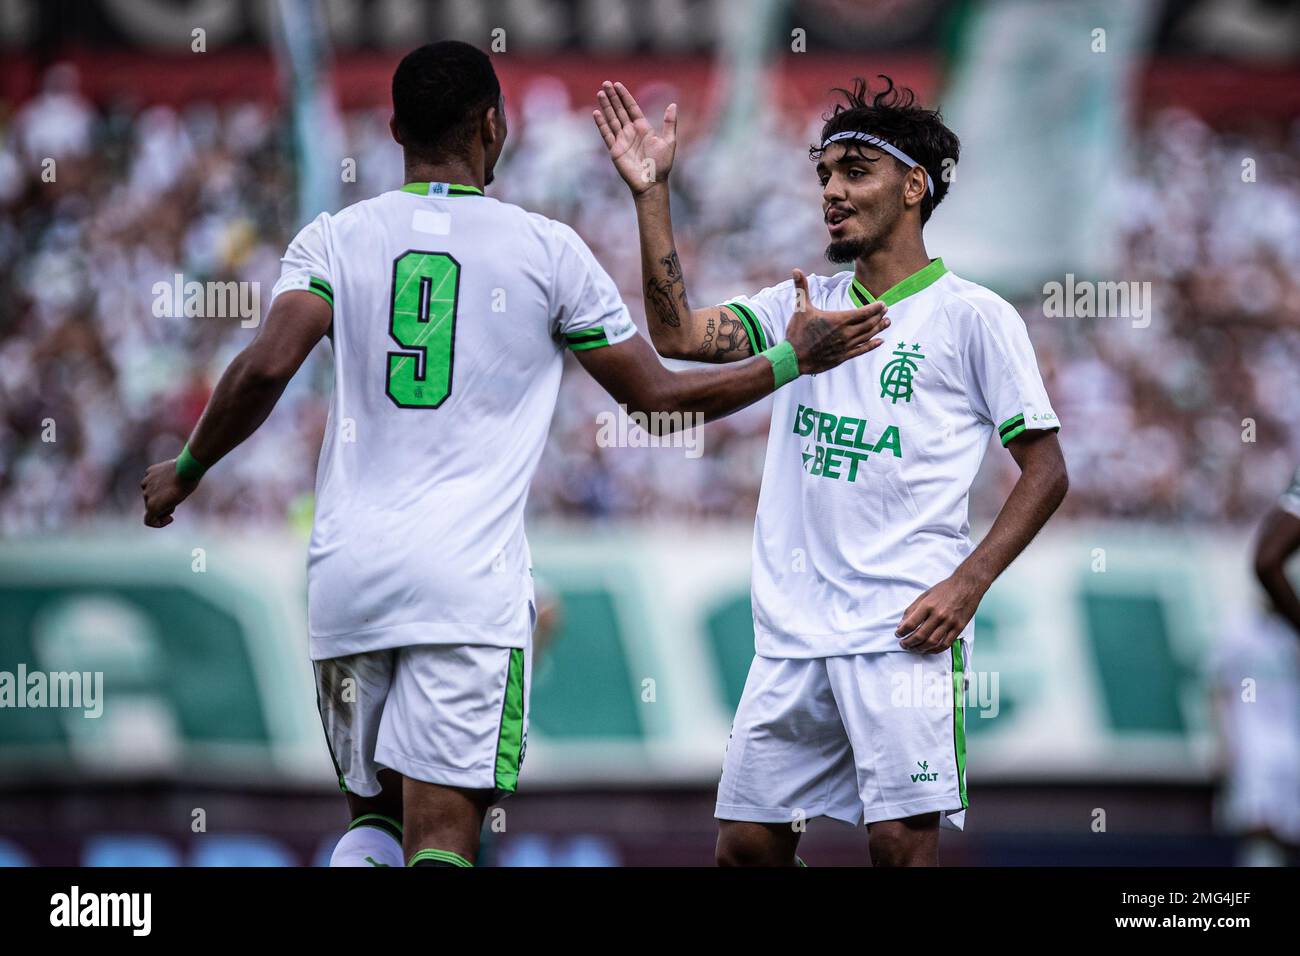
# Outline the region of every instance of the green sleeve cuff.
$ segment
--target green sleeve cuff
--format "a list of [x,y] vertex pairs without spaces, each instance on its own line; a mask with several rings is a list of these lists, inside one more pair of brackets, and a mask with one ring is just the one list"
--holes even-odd
[[190,452],[186,443],[176,460],[176,474],[182,479],[188,481],[197,481],[201,479],[207,470]]
[[799,377],[798,360],[796,352],[790,342],[786,340],[760,353],[765,358],[772,364],[775,381],[775,390],[780,388]]

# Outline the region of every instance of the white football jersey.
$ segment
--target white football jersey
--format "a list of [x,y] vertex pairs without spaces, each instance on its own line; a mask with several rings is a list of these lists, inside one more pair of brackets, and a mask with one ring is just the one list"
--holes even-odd
[[[969,553],[967,497],[993,433],[1005,443],[1028,429],[1055,429],[1059,425],[1043,385],[1023,320],[1009,304],[987,289],[952,275],[938,258],[882,295],[891,323],[879,348],[822,374],[801,377],[776,393],[754,536],[752,594],[757,654],[766,657],[813,657],[900,650],[896,629],[907,607],[925,590],[946,578]],[[759,351],[782,339],[795,306],[792,281],[726,303],[749,329]],[[873,299],[849,271],[829,277],[808,276],[812,304],[829,311],[861,307]]]
[[314,291],[333,306],[334,390],[316,480],[316,508],[307,569],[311,656],[315,660],[404,645],[449,643],[523,648],[531,631],[531,562],[524,530],[525,499],[549,429],[562,373],[563,352],[613,345],[635,335],[635,326],[613,282],[572,228],[482,195],[479,189],[443,183],[414,183],[314,220],[290,244],[273,296],[292,289]]

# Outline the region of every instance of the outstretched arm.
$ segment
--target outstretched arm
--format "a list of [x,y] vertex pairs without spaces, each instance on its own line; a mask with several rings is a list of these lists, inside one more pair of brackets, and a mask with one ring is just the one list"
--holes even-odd
[[[802,309],[790,319],[786,340],[758,356],[718,369],[690,369],[674,373],[666,369],[639,335],[609,347],[578,352],[579,361],[604,389],[631,412],[700,415],[705,421],[726,415],[755,402],[799,375],[824,371],[881,345],[881,339],[872,337],[889,325],[883,303],[875,302],[861,309],[827,312],[810,306],[805,277],[796,269],[793,277]],[[651,426],[660,431],[671,431],[697,423],[676,418],[668,423],[654,421]]]
[[1255,570],[1258,579],[1269,596],[1273,606],[1290,624],[1296,634],[1300,637],[1300,601],[1285,572],[1286,562],[1300,547],[1300,519],[1281,508],[1274,508],[1266,516],[1261,526],[1255,554]]
[[289,291],[277,296],[261,329],[251,343],[235,357],[220,379],[186,447],[191,462],[178,471],[176,458],[157,463],[148,468],[141,484],[146,510],[145,525],[161,528],[171,523],[173,510],[197,487],[202,468],[210,467],[247,438],[266,420],[288,383],[312,349],[329,330],[333,310],[324,299],[307,291]]
[[1022,472],[987,535],[950,577],[926,591],[907,609],[896,632],[902,648],[922,653],[941,653],[949,648],[972,619],[983,596],[994,581],[1027,546],[1059,506],[1068,488],[1068,476],[1056,432],[1026,431],[1006,446]]
[[677,106],[671,103],[665,111],[662,129],[657,132],[648,123],[631,93],[620,83],[605,82],[597,96],[599,108],[593,111],[594,119],[617,170],[632,191],[638,221],[648,330],[656,350],[665,357],[708,362],[733,362],[755,355],[753,346],[739,317],[728,308],[717,306],[701,309],[690,309],[683,272],[673,237],[667,180],[675,154]]

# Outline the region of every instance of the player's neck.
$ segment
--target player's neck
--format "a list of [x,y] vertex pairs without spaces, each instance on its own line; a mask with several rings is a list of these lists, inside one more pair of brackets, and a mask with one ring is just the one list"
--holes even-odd
[[856,260],[855,265],[855,278],[872,294],[878,296],[928,265],[931,261],[919,232],[915,237],[878,248]]
[[455,161],[443,163],[417,162],[405,163],[404,183],[441,182],[452,184],[476,187],[483,190],[486,179],[481,162],[476,164],[466,161]]

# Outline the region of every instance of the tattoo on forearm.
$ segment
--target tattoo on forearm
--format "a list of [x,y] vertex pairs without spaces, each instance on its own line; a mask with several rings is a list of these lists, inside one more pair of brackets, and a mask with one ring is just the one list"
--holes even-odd
[[677,252],[674,248],[669,255],[661,258],[657,264],[663,267],[666,278],[652,276],[646,280],[646,297],[649,309],[656,315],[663,324],[676,328],[681,326],[681,317],[689,312],[683,276]]
[[674,307],[669,284],[652,277],[646,281],[646,296],[648,312],[652,313],[657,316],[660,322],[671,327],[679,327],[681,323]]

